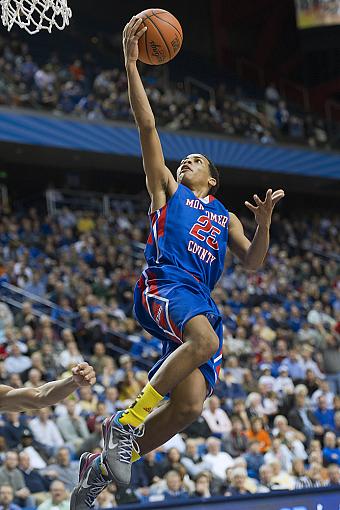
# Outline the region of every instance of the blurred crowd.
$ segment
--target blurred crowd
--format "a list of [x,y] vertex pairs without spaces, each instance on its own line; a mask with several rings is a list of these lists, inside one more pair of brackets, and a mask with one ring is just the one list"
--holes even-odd
[[[98,499],[96,508],[103,509],[130,502],[151,502],[179,498],[225,496],[332,485],[340,486],[340,283],[339,276],[340,216],[321,216],[310,212],[290,218],[274,215],[271,230],[271,246],[264,267],[255,273],[247,272],[228,255],[224,273],[213,295],[223,315],[224,333],[224,361],[214,395],[206,401],[203,415],[186,430],[133,465],[132,483],[127,491],[111,484]],[[130,404],[147,381],[147,371],[161,352],[161,343],[139,327],[133,316],[133,288],[144,266],[143,248],[148,233],[147,204],[125,204],[124,209],[115,211],[108,217],[84,211],[73,211],[65,207],[54,216],[39,214],[34,207],[20,214],[4,213],[0,221],[0,383],[18,387],[33,387],[70,373],[70,366],[82,360],[90,361],[98,374],[94,388],[82,387],[70,398],[52,408],[30,413],[5,413],[0,416],[0,509],[37,508],[41,510],[66,510],[70,492],[77,481],[77,460],[84,451],[99,452],[102,445],[101,424],[105,417]],[[247,234],[252,236],[253,222],[241,217]],[[9,295],[9,284],[17,288]]]
[[[187,90],[182,83],[172,83],[165,79],[160,69],[143,66],[142,71],[144,84],[159,126],[164,126],[173,130],[197,130],[240,137],[266,144],[273,144],[280,141],[300,143],[319,148],[329,148],[331,144],[323,121],[315,119],[312,115],[295,114],[282,98],[274,83],[270,83],[259,100],[246,100],[239,88],[231,91],[224,83],[208,94],[202,88],[193,86]],[[63,62],[55,51],[45,62],[35,62],[27,42],[22,43],[14,35],[11,39],[0,37],[0,105],[32,108],[58,115],[71,115],[92,120],[108,120],[133,121],[128,101],[126,72],[119,68],[108,69],[98,64],[99,60],[92,53],[87,53],[70,63]]]

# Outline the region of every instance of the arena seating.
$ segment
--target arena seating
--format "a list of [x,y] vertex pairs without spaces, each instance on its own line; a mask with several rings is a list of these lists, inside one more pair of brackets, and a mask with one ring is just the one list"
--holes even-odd
[[[238,137],[268,145],[284,142],[306,145],[315,148],[332,148],[332,139],[329,138],[324,121],[316,116],[299,111],[296,106],[288,105],[281,96],[274,83],[270,83],[260,96],[249,98],[242,88],[232,83],[220,83],[213,87],[192,86],[189,90],[183,86],[183,82],[173,83],[167,79],[166,88],[162,71],[145,66],[141,70],[148,95],[159,125],[174,130],[190,130],[217,133],[223,135]],[[95,121],[106,120],[133,121],[128,102],[125,70],[121,68],[109,68],[100,53],[96,54],[87,53],[82,57],[69,62],[54,51],[52,55],[41,55],[38,63],[32,56],[29,43],[20,41],[17,35],[0,37],[0,105],[22,107],[49,112],[54,115],[70,115]]]
[[[271,248],[263,268],[256,273],[247,272],[228,255],[225,272],[213,294],[223,314],[224,328],[224,362],[214,396],[207,400],[202,417],[185,431],[134,465],[131,487],[124,492],[113,484],[98,498],[98,509],[113,507],[117,504],[185,501],[193,497],[234,496],[340,485],[340,360],[339,215],[321,216],[307,210],[304,215],[281,218],[279,214],[273,215]],[[21,508],[48,510],[51,491],[70,491],[76,482],[78,456],[84,451],[100,451],[101,442],[100,425],[104,418],[131,403],[147,379],[147,371],[160,353],[160,342],[141,329],[133,316],[133,288],[144,266],[143,249],[148,230],[146,204],[130,202],[125,198],[121,206],[106,216],[91,211],[62,208],[52,217],[33,209],[3,213],[0,222],[0,382],[17,387],[34,386],[69,373],[72,364],[84,359],[92,363],[97,372],[97,384],[92,388],[82,388],[74,397],[50,409],[33,413],[4,413],[0,423],[0,485],[6,484],[12,471],[14,502]],[[241,218],[250,236],[253,226],[247,218]]]

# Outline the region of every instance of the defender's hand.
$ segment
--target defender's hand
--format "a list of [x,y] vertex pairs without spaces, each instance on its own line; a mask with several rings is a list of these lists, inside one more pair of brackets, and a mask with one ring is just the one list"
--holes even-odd
[[96,381],[96,377],[95,372],[92,366],[85,362],[79,364],[72,368],[73,379],[75,383],[79,386],[90,386],[94,385]]
[[125,61],[125,67],[128,63],[132,63],[137,61],[139,52],[138,47],[138,40],[140,39],[147,29],[147,27],[141,28],[142,19],[134,16],[125,27],[123,33],[123,46]]
[[254,213],[257,224],[262,227],[269,228],[271,221],[272,212],[275,206],[285,195],[283,189],[277,190],[273,193],[271,189],[267,190],[265,200],[261,201],[257,195],[254,195],[254,200],[257,206],[253,205],[247,201],[245,203],[248,209],[249,209]]

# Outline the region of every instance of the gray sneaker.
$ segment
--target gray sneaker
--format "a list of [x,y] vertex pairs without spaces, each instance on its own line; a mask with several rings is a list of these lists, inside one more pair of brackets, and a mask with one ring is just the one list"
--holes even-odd
[[100,469],[97,464],[96,460],[100,454],[93,454],[86,452],[80,457],[79,482],[72,492],[70,503],[70,510],[88,510],[94,508],[94,502],[97,497],[109,484],[110,480],[106,479],[100,471]]
[[104,446],[102,454],[102,458],[105,465],[113,479],[118,485],[129,485],[131,477],[131,459],[133,448],[139,453],[139,446],[135,439],[143,436],[144,432],[144,423],[139,427],[133,427],[129,425],[124,425],[119,422],[119,418],[123,415],[123,410],[110,418],[108,418],[103,422],[102,427],[104,442]]

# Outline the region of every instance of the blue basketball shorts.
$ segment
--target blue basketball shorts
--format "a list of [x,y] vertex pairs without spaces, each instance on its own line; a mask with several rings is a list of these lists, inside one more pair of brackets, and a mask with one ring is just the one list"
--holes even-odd
[[183,342],[183,333],[185,325],[189,320],[198,315],[203,315],[207,317],[219,339],[219,348],[212,358],[199,368],[206,380],[209,388],[208,395],[212,393],[219,374],[222,362],[223,330],[221,315],[206,286],[197,281],[191,274],[181,269],[167,266],[169,268],[159,267],[152,267],[145,270],[137,282],[134,293],[134,310],[136,318],[142,327],[152,335],[161,340],[163,345],[161,357],[148,374],[150,379],[165,361]]

